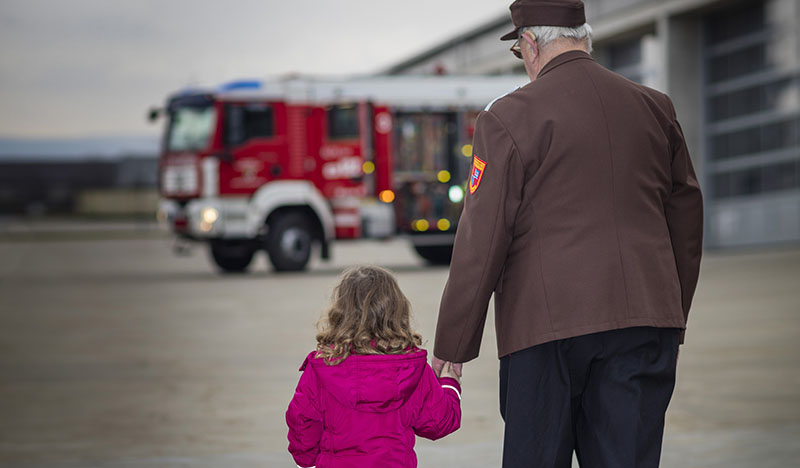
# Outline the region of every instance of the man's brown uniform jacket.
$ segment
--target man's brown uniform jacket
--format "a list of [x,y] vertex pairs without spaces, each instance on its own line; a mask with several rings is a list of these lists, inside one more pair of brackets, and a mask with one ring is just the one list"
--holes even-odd
[[453,258],[439,313],[434,352],[439,359],[462,363],[477,357],[491,294],[495,293],[495,315],[498,351],[501,356],[544,342],[608,330],[637,326],[684,328],[698,278],[702,246],[702,197],[675,111],[668,96],[632,82],[601,67],[586,52],[569,51],[548,62],[535,81],[497,100],[478,116],[473,148],[474,193],[468,192],[456,236]]

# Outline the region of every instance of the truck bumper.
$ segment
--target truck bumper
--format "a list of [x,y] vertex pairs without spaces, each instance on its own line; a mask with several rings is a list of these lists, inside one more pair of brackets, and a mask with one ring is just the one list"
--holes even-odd
[[194,240],[223,239],[235,239],[254,238],[257,233],[249,232],[247,221],[248,200],[244,198],[215,198],[210,197],[195,199],[185,202],[163,198],[159,205],[158,217],[164,227],[180,237]]

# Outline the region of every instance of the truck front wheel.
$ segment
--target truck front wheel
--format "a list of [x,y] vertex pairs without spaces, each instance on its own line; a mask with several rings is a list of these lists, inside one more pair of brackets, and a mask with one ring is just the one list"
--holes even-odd
[[213,260],[222,272],[227,273],[241,273],[246,271],[252,260],[255,252],[252,242],[244,240],[212,240],[210,243],[210,252]]
[[306,269],[311,253],[312,236],[309,220],[301,213],[292,212],[281,215],[270,223],[267,238],[266,249],[272,264],[276,271],[298,271]]
[[418,255],[419,255],[429,263],[435,265],[448,265],[451,261],[453,249],[453,245],[415,245],[414,247]]

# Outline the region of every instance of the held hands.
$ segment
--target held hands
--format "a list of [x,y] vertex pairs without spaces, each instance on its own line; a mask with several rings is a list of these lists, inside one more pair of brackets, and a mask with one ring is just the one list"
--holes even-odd
[[451,378],[455,380],[460,384],[461,380],[460,381],[460,368],[457,374],[455,370],[456,366],[461,366],[461,364],[455,364],[450,362],[446,362],[443,367],[440,377],[446,377]]
[[431,365],[437,377],[447,377],[452,378],[459,382],[462,375],[462,371],[463,363],[454,363],[442,360],[434,356],[432,358]]

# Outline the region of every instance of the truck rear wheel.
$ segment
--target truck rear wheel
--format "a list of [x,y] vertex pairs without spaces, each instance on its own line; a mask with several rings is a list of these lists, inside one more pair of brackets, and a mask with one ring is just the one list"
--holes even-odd
[[271,263],[276,271],[298,271],[306,269],[311,253],[312,236],[310,224],[306,216],[297,212],[292,212],[281,215],[270,223],[267,239],[266,249]]
[[415,245],[414,248],[418,254],[429,263],[435,265],[448,265],[451,261],[453,249],[453,245]]
[[222,272],[227,273],[241,273],[247,270],[253,258],[255,251],[251,242],[243,240],[212,240],[210,243],[210,249],[211,257]]

